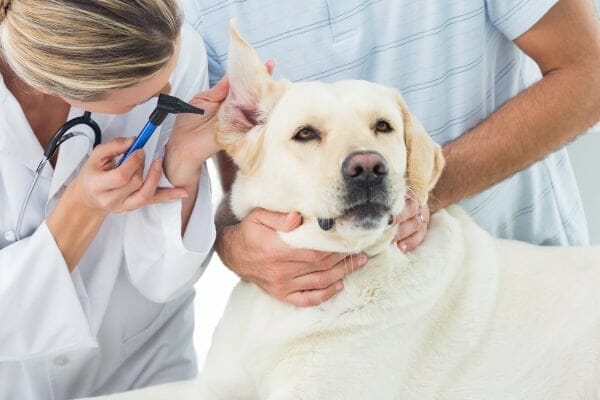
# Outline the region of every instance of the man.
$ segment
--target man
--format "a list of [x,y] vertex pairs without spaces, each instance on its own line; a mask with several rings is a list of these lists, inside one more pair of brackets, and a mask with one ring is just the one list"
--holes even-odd
[[[600,31],[591,0],[371,0],[310,0],[301,2],[275,0],[228,2],[213,0],[184,0],[188,19],[203,36],[208,49],[210,78],[214,85],[226,72],[229,19],[236,16],[241,32],[264,58],[277,57],[276,74],[291,80],[319,80],[364,79],[399,88],[412,112],[419,118],[433,139],[445,147],[446,170],[430,197],[431,212],[458,201],[481,226],[496,236],[543,244],[587,244],[587,228],[584,213],[568,157],[562,146],[595,123],[600,117]],[[291,230],[302,221],[295,213],[284,215],[257,209],[239,223],[228,217],[226,200],[217,215],[218,232],[217,249],[225,264],[244,279],[252,281],[277,298],[298,305],[315,305],[340,291],[342,277],[363,262],[357,256],[350,260],[340,255],[289,249],[279,240],[276,230]],[[427,204],[417,208],[410,199],[398,233],[400,248],[408,252],[423,240],[429,218]],[[526,90],[527,55],[536,62],[544,77]],[[222,157],[220,163],[224,189],[228,191],[236,169]]]

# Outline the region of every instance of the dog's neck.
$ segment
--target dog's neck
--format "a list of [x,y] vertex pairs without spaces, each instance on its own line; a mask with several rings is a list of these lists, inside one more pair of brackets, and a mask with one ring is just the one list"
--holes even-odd
[[410,254],[403,254],[392,240],[396,229],[387,229],[381,239],[364,251],[369,258],[367,265],[344,278],[344,290],[331,300],[320,306],[328,309],[328,314],[343,314],[363,310],[369,310],[363,314],[376,321],[374,313],[394,311],[403,320],[415,320],[427,313],[449,286],[463,260],[465,252],[462,234],[458,225],[449,223],[450,215],[443,210],[432,218],[431,227],[425,242]]

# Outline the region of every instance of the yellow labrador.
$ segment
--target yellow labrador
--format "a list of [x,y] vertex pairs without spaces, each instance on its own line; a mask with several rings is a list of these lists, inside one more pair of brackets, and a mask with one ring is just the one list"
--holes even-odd
[[434,214],[426,242],[411,255],[403,255],[391,241],[396,228],[389,223],[403,210],[405,194],[410,190],[423,202],[444,167],[441,152],[407,108],[397,91],[363,81],[346,81],[333,84],[273,81],[253,50],[233,29],[230,51],[231,95],[221,112],[218,140],[241,168],[232,190],[232,209],[241,218],[256,206],[283,212],[297,210],[305,217],[302,227],[281,237],[295,247],[354,253],[364,251],[370,256],[367,266],[344,279],[345,289],[331,300],[311,309],[297,309],[269,297],[254,285],[241,282],[235,289],[215,334],[202,379],[202,399],[447,399],[600,399],[600,248],[541,248],[513,241],[495,239],[479,228],[459,207],[452,207]]
[[[407,256],[390,243],[396,229],[392,219],[402,211],[407,190],[424,202],[444,166],[440,150],[409,111],[397,91],[363,81],[346,81],[333,84],[276,82],[269,75],[253,50],[233,28],[230,49],[231,93],[219,115],[218,140],[241,168],[232,190],[232,208],[240,219],[256,206],[283,212],[300,211],[305,219],[300,229],[280,235],[286,242],[297,247],[352,253],[363,251],[370,257],[366,267],[344,278],[344,291],[317,307],[301,309],[276,301],[251,283],[240,282],[234,290],[216,332],[200,381],[190,384],[185,395],[202,400],[383,399],[421,400],[542,399],[600,399],[600,248],[549,248],[493,238],[477,226],[462,209],[454,206],[433,215],[426,242]],[[167,399],[168,385],[138,398],[151,399],[161,391]]]

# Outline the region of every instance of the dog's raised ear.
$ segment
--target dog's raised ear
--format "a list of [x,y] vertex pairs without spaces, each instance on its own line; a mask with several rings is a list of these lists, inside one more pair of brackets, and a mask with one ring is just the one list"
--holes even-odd
[[400,106],[404,123],[404,135],[407,152],[407,167],[406,171],[408,184],[410,189],[420,204],[426,204],[429,193],[434,187],[438,180],[442,172],[445,162],[441,148],[437,143],[432,140],[422,125],[410,112],[400,94],[396,92],[397,100]]
[[230,25],[230,37],[228,67],[228,76],[230,87],[229,95],[222,105],[217,118],[216,139],[221,148],[228,153],[242,170],[251,166],[256,160],[261,146],[262,140],[260,132],[250,132],[256,127],[264,124],[269,114],[288,86],[288,81],[275,81],[272,77],[254,49],[241,36],[233,19]]

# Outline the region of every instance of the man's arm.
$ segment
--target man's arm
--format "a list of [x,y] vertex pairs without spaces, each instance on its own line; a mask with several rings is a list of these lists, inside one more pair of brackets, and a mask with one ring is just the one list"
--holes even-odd
[[515,40],[516,45],[538,64],[543,74],[543,79],[507,102],[488,118],[470,131],[443,148],[447,165],[429,201],[432,211],[439,209],[475,194],[510,176],[563,146],[597,122],[600,118],[600,30],[593,4],[588,0],[561,0],[530,29]]

